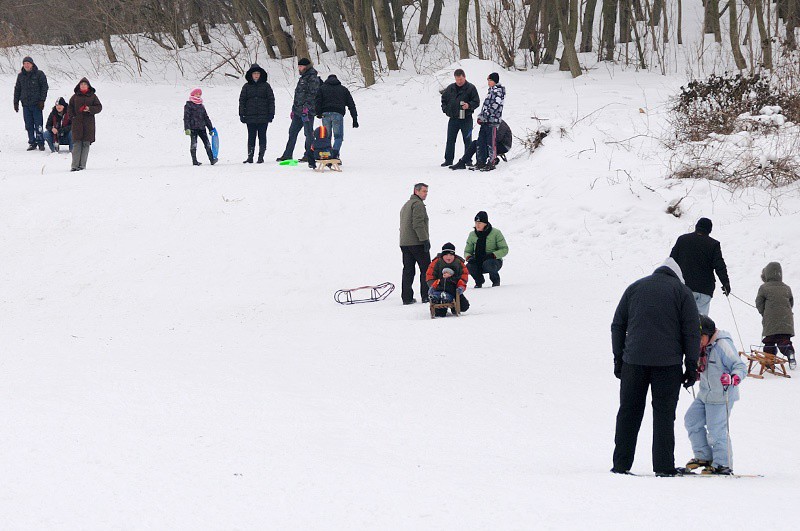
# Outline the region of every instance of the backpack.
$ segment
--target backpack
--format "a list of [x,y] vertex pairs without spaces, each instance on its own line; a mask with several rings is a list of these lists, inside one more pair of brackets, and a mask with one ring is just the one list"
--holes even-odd
[[311,148],[314,154],[315,160],[325,160],[335,158],[333,155],[330,133],[329,129],[323,125],[315,129]]

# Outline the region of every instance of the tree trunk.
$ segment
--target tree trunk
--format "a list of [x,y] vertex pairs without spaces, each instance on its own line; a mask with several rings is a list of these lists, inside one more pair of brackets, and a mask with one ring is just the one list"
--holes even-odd
[[665,2],[662,0],[654,0],[650,20],[650,26],[653,27],[660,25],[661,17]]
[[602,13],[603,31],[601,41],[601,52],[605,61],[613,61],[616,41],[616,24],[618,7],[618,0],[603,0],[602,9]]
[[[364,78],[364,82],[367,87],[375,84],[375,75],[367,39],[366,31],[364,3],[367,0],[353,0],[353,12],[351,17],[352,23],[351,30],[353,34],[355,43],[356,54],[362,74]],[[344,3],[340,0],[340,5],[344,11]]]
[[484,60],[484,54],[482,36],[481,12],[480,7],[480,0],[474,0],[474,6],[476,22],[476,40],[478,55],[479,60]]
[[434,6],[429,20],[427,23],[426,29],[420,42],[420,44],[428,44],[432,35],[439,33],[439,27],[444,0],[434,0]]
[[557,51],[559,33],[560,29],[559,24],[559,17],[556,12],[560,7],[556,0],[550,0],[547,5],[548,34],[545,52],[541,63],[548,64],[554,64]]
[[470,0],[459,0],[458,11],[458,26],[457,31],[458,37],[459,55],[460,59],[469,59],[469,50],[467,30],[469,5]]
[[[575,35],[577,31],[578,0],[561,0],[556,8],[556,12],[563,42],[563,48],[562,57],[560,63],[560,70],[569,70],[573,78],[579,77],[582,73],[575,47]],[[567,20],[567,15],[574,16],[574,20]]]
[[300,14],[313,41],[317,46],[322,54],[329,51],[328,47],[324,39],[320,33],[311,7],[310,0],[298,0],[298,7],[300,11]]
[[281,58],[292,57],[292,47],[280,23],[280,14],[276,0],[262,0],[266,6],[266,12],[268,16],[270,28],[270,35],[277,45]]
[[620,23],[620,43],[629,43],[632,41],[631,34],[631,28],[633,20],[632,0],[620,0],[620,11],[619,15]]
[[309,58],[310,55],[305,30],[305,25],[300,16],[296,0],[285,0],[284,4],[287,10],[289,20],[292,26],[293,37],[294,41],[294,55],[301,58]]
[[677,0],[677,41],[679,45],[683,45],[682,32],[682,0]]
[[405,41],[405,31],[403,23],[403,0],[391,0],[390,3],[392,12],[392,16],[394,24],[395,41],[400,42]]
[[736,0],[728,0],[730,32],[730,38],[733,54],[737,69],[742,70],[747,69],[747,64],[741,50],[740,40],[740,36]]
[[773,66],[772,61],[771,38],[769,31],[764,19],[763,0],[752,0],[755,5],[756,18],[758,27],[762,52],[762,63],[764,68],[772,70]]
[[117,56],[113,48],[109,33],[103,32],[102,39],[106,53],[110,62],[113,63],[119,62]]
[[336,51],[344,51],[349,58],[357,54],[344,27],[343,22],[342,12],[338,6],[336,0],[321,0],[321,4],[323,12],[323,16],[327,25],[331,32],[336,47]]
[[420,0],[420,10],[418,26],[418,35],[424,35],[426,31],[427,25],[427,17],[428,7],[429,3],[428,0]]
[[591,52],[593,48],[593,31],[594,19],[596,10],[597,0],[586,0],[586,2],[581,33],[581,37],[580,52]]
[[795,35],[795,30],[798,20],[800,17],[800,7],[798,4],[797,0],[786,0],[786,16],[785,20],[786,28],[786,48],[793,51],[797,49],[797,43]]
[[387,6],[384,0],[373,0],[373,5],[378,23],[381,38],[389,70],[399,70],[397,59],[392,39],[393,33],[393,25],[392,20],[389,16]]

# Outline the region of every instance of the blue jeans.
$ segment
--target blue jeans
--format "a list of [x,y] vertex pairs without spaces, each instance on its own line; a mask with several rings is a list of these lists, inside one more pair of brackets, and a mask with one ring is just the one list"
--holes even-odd
[[468,118],[461,119],[455,118],[450,118],[448,124],[445,157],[445,162],[452,165],[455,155],[455,144],[460,131],[466,152],[472,142],[473,121],[471,116]]
[[28,143],[32,145],[44,146],[43,131],[43,114],[36,104],[32,105],[23,105],[23,116],[26,130],[28,134]]
[[53,134],[51,130],[44,130],[43,135],[44,139],[51,151],[52,152],[56,152],[57,150],[54,144],[56,141],[60,144],[68,143],[70,152],[72,151],[72,138],[71,131],[69,131],[64,135],[59,135],[59,138],[56,139]]
[[[696,398],[686,412],[684,420],[695,458],[704,460],[712,461],[713,466],[723,466],[730,467],[727,431],[726,404],[707,404]],[[733,401],[728,405],[733,408]]]
[[455,296],[445,291],[441,291],[431,287],[428,292],[429,299],[436,303],[445,303],[454,302]]
[[343,115],[335,112],[323,112],[322,122],[323,126],[329,130],[334,138],[332,148],[335,157],[339,156],[342,143],[343,143],[344,135]]
[[312,160],[311,151],[311,143],[313,138],[314,124],[314,116],[310,114],[307,121],[303,121],[302,116],[294,113],[289,130],[289,136],[285,150],[283,154],[283,158],[288,159],[292,158],[298,135],[301,130],[304,130],[305,140],[305,150],[304,155],[308,160]]
[[712,297],[708,295],[696,292],[693,292],[694,299],[697,305],[699,314],[709,316],[708,312],[710,311],[710,304]]
[[493,164],[496,157],[496,141],[497,125],[483,123],[480,127],[477,148],[477,158],[476,162],[478,165],[489,164]]

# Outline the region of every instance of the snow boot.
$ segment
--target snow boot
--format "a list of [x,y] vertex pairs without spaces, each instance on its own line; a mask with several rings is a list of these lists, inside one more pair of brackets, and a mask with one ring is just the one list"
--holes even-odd
[[630,471],[626,471],[618,470],[614,468],[613,468],[609,470],[611,471],[610,472],[614,474],[625,475],[633,475]]
[[466,169],[466,165],[463,161],[459,160],[456,164],[450,166],[451,171],[452,170],[461,170]]
[[677,477],[685,475],[690,473],[684,468],[675,468],[668,471],[659,471],[655,472],[655,477]]
[[301,159],[298,160],[299,163],[305,163],[309,162],[309,161],[308,157],[304,155]]
[[733,470],[726,466],[707,466],[702,472],[703,475],[733,475]]
[[698,459],[693,457],[686,465],[686,469],[690,470],[694,470],[701,467],[707,467],[711,466],[711,462],[707,460]]
[[34,144],[29,144],[29,145],[26,151],[33,151],[37,149],[37,146]]
[[276,162],[282,162],[287,160],[291,160],[291,157],[281,156],[277,158],[276,157]]
[[45,151],[45,149],[44,144],[42,144],[38,145],[39,152],[40,151]]
[[786,352],[787,359],[789,360],[789,366],[791,370],[795,370],[797,365],[795,357],[795,353],[793,347],[789,347]]
[[417,302],[415,298],[410,299],[412,300],[407,301],[403,301],[403,305],[409,305],[414,304]]
[[265,149],[267,148],[259,146],[259,150],[258,157],[256,163],[261,164],[264,162],[264,157]]
[[439,166],[444,167],[449,167],[454,164],[453,163],[452,161],[445,161]]
[[190,150],[191,158],[192,158],[192,162],[194,166],[198,166],[202,164],[197,159],[196,154],[196,150]]
[[482,171],[486,172],[491,171],[495,169],[495,165],[493,164],[487,164],[480,168],[480,171]]
[[253,163],[253,158],[254,154],[255,146],[248,146],[248,157],[247,159],[243,161],[243,163],[248,164],[249,164]]

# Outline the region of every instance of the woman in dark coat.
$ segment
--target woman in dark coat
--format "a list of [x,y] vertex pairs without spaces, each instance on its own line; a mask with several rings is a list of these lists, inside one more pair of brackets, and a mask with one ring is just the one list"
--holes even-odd
[[95,115],[101,112],[102,106],[96,95],[96,91],[84,76],[74,90],[75,94],[70,99],[68,107],[69,116],[72,124],[72,134],[73,146],[71,171],[77,171],[85,169],[90,147],[95,140]]
[[268,124],[274,119],[275,109],[275,101],[273,91],[267,80],[267,75],[264,69],[254,63],[245,75],[247,82],[243,87],[239,99],[239,109],[240,121],[246,124],[248,129],[248,156],[244,163],[252,163],[255,149],[256,135],[259,141],[259,151],[257,163],[263,163],[266,146],[266,133]]

